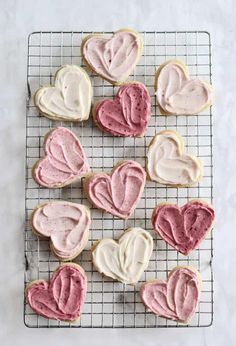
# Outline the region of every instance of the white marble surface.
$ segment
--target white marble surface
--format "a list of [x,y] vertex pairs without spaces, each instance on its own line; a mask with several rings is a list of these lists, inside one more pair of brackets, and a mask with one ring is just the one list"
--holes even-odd
[[[110,342],[114,345],[164,345],[219,346],[223,345],[232,346],[236,344],[235,330],[236,320],[236,296],[235,292],[236,280],[234,273],[236,265],[236,235],[235,231],[236,217],[235,209],[236,205],[236,152],[235,148],[236,136],[236,108],[235,104],[236,84],[236,19],[235,0],[174,0],[154,1],[102,0],[98,1],[86,0],[33,0],[0,0],[0,107],[1,125],[0,129],[1,173],[0,191],[1,211],[1,233],[0,252],[1,264],[0,287],[0,342],[1,346],[24,345],[69,345],[73,344],[86,345],[99,345]],[[27,35],[34,30],[112,30],[128,26],[140,30],[176,30],[205,29],[211,32],[213,44],[213,77],[217,95],[214,111],[214,172],[215,204],[217,211],[217,223],[214,246],[215,300],[215,314],[213,326],[205,329],[153,330],[43,330],[27,329],[23,324],[23,264],[24,180],[25,130],[26,60]]]

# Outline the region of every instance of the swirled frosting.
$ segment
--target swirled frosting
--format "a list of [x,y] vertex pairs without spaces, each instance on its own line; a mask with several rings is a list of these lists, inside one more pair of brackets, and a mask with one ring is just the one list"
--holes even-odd
[[186,323],[191,318],[195,311],[199,299],[201,282],[200,279],[200,273],[190,267],[176,267],[171,272],[167,281],[159,280],[147,282],[143,285],[140,292],[143,303],[153,313],[165,318],[175,320]]
[[90,112],[92,93],[92,86],[89,77],[83,68],[74,65],[64,65],[57,72],[55,78],[54,86],[41,87],[35,94],[35,104],[43,114],[49,117],[53,120],[55,120],[82,121],[88,119]]
[[74,133],[66,128],[59,127],[45,135],[45,157],[39,160],[33,168],[33,177],[38,184],[49,188],[59,187],[67,185],[80,178],[90,171],[86,156],[78,138],[74,134]]
[[116,166],[114,168],[111,174],[99,173],[94,174],[85,180],[85,190],[90,200],[94,206],[121,218],[128,218],[131,214],[136,206],[142,194],[146,180],[146,173],[139,163],[129,160],[131,161],[123,161]]
[[160,67],[160,68],[157,72],[156,86],[155,87],[157,91],[156,93],[159,106],[165,111],[170,114],[197,114],[212,103],[212,98],[213,98],[211,86],[207,83],[198,79],[189,79],[187,67],[178,61],[171,61]]
[[193,250],[197,248],[208,232],[212,227],[215,216],[214,209],[206,203],[200,200],[194,200],[189,202],[180,208],[176,205],[170,204],[159,205],[154,209],[152,217],[152,222],[154,229],[164,240],[178,251],[179,251],[185,255],[187,255]]
[[75,264],[64,264],[55,270],[50,282],[44,281],[45,280],[34,281],[30,283],[26,290],[26,294],[28,302],[32,309],[38,314],[46,318],[58,320],[71,321],[78,319],[81,313],[81,309],[84,303],[87,289],[87,279],[83,270],[81,267]]
[[110,99],[101,101],[96,105],[94,115],[96,122],[101,129],[116,136],[127,136],[132,137],[141,136],[145,133],[151,113],[151,98],[144,84],[135,82],[127,84],[121,87],[120,88],[114,101]]
[[93,263],[100,273],[126,284],[134,284],[138,282],[144,271],[147,267],[153,250],[153,239],[149,233],[141,228],[130,228],[120,237],[118,242],[111,239],[104,239],[100,241],[92,252],[93,259]]
[[68,260],[77,256],[84,248],[88,239],[89,227],[91,222],[89,209],[83,205],[64,201],[53,201],[39,207],[34,211],[32,221],[33,228],[37,234],[47,237],[50,237],[53,251],[58,257],[64,260]]
[[97,74],[114,83],[118,83],[127,79],[127,78],[133,70],[141,53],[142,47],[142,42],[139,34],[132,31],[122,30],[115,33],[109,40],[102,35],[92,35],[85,39],[82,48],[82,52],[85,59],[90,66]]
[[195,184],[202,178],[202,162],[195,156],[186,154],[184,151],[184,146],[182,138],[177,132],[168,130],[158,133],[152,140],[147,153],[147,168],[150,179],[162,184],[188,186]]

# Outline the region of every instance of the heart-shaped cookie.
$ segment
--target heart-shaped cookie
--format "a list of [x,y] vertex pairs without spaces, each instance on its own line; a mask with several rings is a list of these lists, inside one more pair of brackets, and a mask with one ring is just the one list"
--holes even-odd
[[89,172],[90,170],[84,151],[78,138],[74,134],[73,132],[63,127],[59,127],[54,130],[50,131],[45,137],[44,145],[45,157],[37,161],[33,168],[33,176],[35,180],[39,185],[50,188],[62,187],[76,181]]
[[152,216],[152,222],[154,230],[157,233],[170,245],[183,254],[188,255],[192,250],[196,249],[212,228],[215,217],[214,209],[207,203],[201,200],[192,200],[180,208],[176,205],[167,203],[158,205],[154,210]]
[[128,218],[132,213],[140,199],[146,182],[146,173],[139,163],[129,160],[131,161],[122,161],[115,166],[110,174],[102,173],[95,173],[85,178],[84,185],[84,190],[91,203],[96,207],[124,219]]
[[170,273],[167,281],[157,280],[146,282],[142,287],[140,292],[141,298],[144,304],[150,311],[159,316],[184,323],[188,323],[188,322],[194,313],[199,300],[201,285],[201,277],[198,271],[191,267],[175,267]]
[[94,108],[93,114],[96,123],[102,130],[112,134],[112,135],[117,136],[138,137],[143,136],[147,128],[149,119],[151,114],[151,99],[147,89],[144,84],[137,82],[126,84],[119,88],[119,90],[114,100],[109,99],[98,102]]
[[78,265],[74,263],[67,263],[69,264],[64,264],[57,268],[49,282],[42,280],[37,280],[30,283],[26,289],[26,297],[29,304],[36,313],[46,318],[65,321],[75,321],[79,319],[85,299],[87,288],[87,279],[83,269]]
[[91,223],[90,211],[88,207],[80,204],[64,201],[53,201],[40,206],[35,209],[32,216],[32,224],[33,230],[37,235],[50,238],[51,242],[51,249],[58,258],[62,260],[71,260],[79,255],[87,244],[89,232],[89,227]]
[[92,252],[93,263],[100,273],[126,284],[134,284],[138,282],[144,271],[147,267],[153,250],[153,239],[149,233],[141,228],[128,228],[125,232],[119,239],[118,242],[111,239],[103,239],[96,244],[93,249]]
[[90,35],[83,40],[82,47],[82,54],[86,62],[92,70],[105,79],[113,84],[120,84],[124,82],[132,72],[142,52],[143,43],[139,34],[133,30],[127,29],[123,29],[114,33],[112,37],[108,38],[103,35],[99,34]]
[[84,69],[75,65],[64,65],[56,72],[54,86],[41,87],[36,93],[34,99],[36,105],[41,113],[52,120],[75,121],[80,121],[87,120],[90,113],[92,94],[93,94],[91,82],[88,75]]
[[150,180],[155,181],[161,184],[180,186],[190,186],[195,184],[201,180],[203,173],[203,166],[201,160],[195,156],[191,155],[185,153],[183,138],[175,131],[167,130],[158,133],[152,140],[149,146],[147,156],[147,170]]
[[161,65],[157,71],[155,83],[155,87],[158,103],[161,110],[165,115],[172,114],[178,115],[193,114],[197,114],[212,104],[213,96],[213,91],[211,86],[209,83],[196,79],[190,79],[188,69],[181,61],[173,60]]

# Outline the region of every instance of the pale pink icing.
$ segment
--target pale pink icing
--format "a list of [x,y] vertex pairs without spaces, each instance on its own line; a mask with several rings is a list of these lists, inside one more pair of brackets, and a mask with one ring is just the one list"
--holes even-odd
[[96,174],[90,177],[86,183],[87,194],[92,203],[98,208],[106,211],[121,218],[128,218],[131,214],[136,206],[142,194],[146,179],[146,174],[144,169],[137,162],[129,160],[131,161],[124,161],[116,167],[110,175],[103,173]]
[[108,100],[104,100],[98,103],[95,110],[95,119],[99,126],[105,131],[117,136],[127,136],[132,137],[141,136],[145,133],[151,113],[151,98],[144,84],[140,83],[131,83],[121,86],[114,101],[110,99]]
[[74,133],[66,128],[59,127],[50,133],[46,139],[45,146],[45,158],[38,161],[34,170],[34,177],[37,183],[48,188],[58,187],[67,185],[80,178],[90,171],[90,170],[84,151],[78,138],[74,134]]
[[154,229],[164,240],[178,251],[186,255],[196,248],[205,237],[207,233],[212,227],[215,216],[213,208],[207,204],[202,202],[195,201],[185,204],[181,209],[176,205],[167,204],[167,205],[158,206],[154,209],[152,217],[152,222]]
[[213,97],[211,87],[206,83],[198,79],[189,79],[183,67],[177,63],[171,62],[163,66],[158,77],[157,82],[157,96],[158,102],[161,108],[169,113],[174,114],[195,114],[199,112],[208,105],[210,105]]
[[145,283],[142,287],[140,292],[142,300],[146,307],[159,316],[178,321],[187,322],[191,317],[195,311],[199,298],[200,291],[199,286],[199,280],[197,274],[189,268],[181,267],[176,267],[170,275],[167,281],[154,281]]
[[85,299],[87,287],[87,279],[85,273],[77,267],[68,264],[59,267],[54,273],[50,282],[43,281],[32,283],[26,292],[28,302],[32,309],[38,314],[44,317],[51,319],[71,321],[76,320],[80,315],[82,306],[83,306]]
[[69,259],[79,254],[87,243],[89,228],[91,221],[85,206],[79,204],[63,201],[54,201],[38,208],[34,213],[32,222],[35,230],[42,235],[51,238],[51,240],[55,254],[64,259]]
[[140,39],[134,32],[121,31],[116,33],[109,39],[102,36],[95,35],[86,40],[83,46],[83,55],[87,62],[93,67],[94,71],[104,77],[113,82],[124,81],[132,71],[135,66],[140,53],[141,47],[140,49],[141,44]]

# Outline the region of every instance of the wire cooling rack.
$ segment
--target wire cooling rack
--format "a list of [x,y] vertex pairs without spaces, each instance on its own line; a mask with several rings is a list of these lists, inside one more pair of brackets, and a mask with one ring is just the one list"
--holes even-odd
[[[33,103],[33,95],[39,87],[53,83],[55,72],[63,64],[75,64],[83,66],[80,49],[82,39],[92,32],[35,32],[29,35],[27,78],[28,91],[26,125],[26,159],[25,210],[26,218],[25,241],[25,285],[32,280],[39,279],[49,280],[53,272],[60,263],[50,252],[48,240],[40,240],[32,233],[29,220],[32,210],[39,204],[54,199],[62,199],[90,205],[83,193],[81,183],[59,189],[48,189],[38,186],[32,178],[31,169],[33,165],[43,154],[43,137],[50,129],[59,126],[69,127],[80,138],[93,171],[109,170],[121,159],[134,159],[144,166],[147,148],[153,136],[158,132],[165,129],[175,129],[184,137],[188,152],[196,155],[203,159],[205,168],[203,180],[195,187],[183,188],[167,187],[151,182],[147,182],[142,198],[131,218],[126,221],[118,219],[108,214],[92,208],[92,224],[88,246],[76,260],[85,269],[88,279],[88,292],[80,321],[76,324],[45,319],[34,313],[25,300],[24,305],[24,320],[27,327],[66,327],[70,328],[81,327],[93,328],[98,327],[125,328],[144,327],[187,327],[176,322],[157,317],[146,311],[140,300],[139,291],[141,285],[144,281],[155,278],[166,279],[171,269],[177,265],[192,265],[202,273],[203,284],[200,302],[195,315],[188,326],[199,327],[212,325],[213,316],[213,277],[212,272],[213,240],[211,234],[202,242],[201,246],[187,257],[177,252],[158,237],[152,233],[150,219],[153,208],[161,201],[178,202],[181,206],[191,198],[206,198],[212,201],[212,113],[210,109],[197,116],[160,116],[154,93],[154,78],[157,67],[167,60],[178,58],[185,62],[189,67],[191,77],[198,77],[211,83],[211,51],[210,34],[202,31],[193,31],[189,32],[143,32],[144,52],[134,72],[129,79],[143,82],[148,88],[152,98],[152,115],[146,135],[142,138],[121,138],[113,137],[100,131],[91,120],[77,124],[73,123],[53,122],[39,114]],[[115,282],[99,274],[92,265],[90,247],[98,239],[105,237],[118,238],[125,229],[133,226],[140,226],[151,232],[154,237],[154,250],[148,267],[140,281],[135,287]],[[89,70],[94,90],[94,101],[115,96],[118,88],[113,86]],[[107,31],[107,35],[113,34]]]

